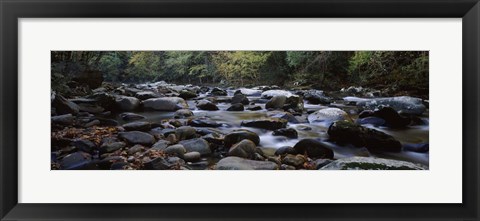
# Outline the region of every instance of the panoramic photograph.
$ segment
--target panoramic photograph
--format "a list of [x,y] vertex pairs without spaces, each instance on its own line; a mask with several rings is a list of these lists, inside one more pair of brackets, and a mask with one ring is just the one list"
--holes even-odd
[[429,51],[51,51],[51,170],[429,170]]

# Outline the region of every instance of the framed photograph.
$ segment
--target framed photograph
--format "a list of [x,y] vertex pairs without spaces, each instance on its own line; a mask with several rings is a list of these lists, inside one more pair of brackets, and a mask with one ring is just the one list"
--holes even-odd
[[105,219],[150,220],[274,220],[385,220],[479,220],[479,157],[478,127],[480,6],[477,0],[389,1],[297,1],[285,0],[263,1],[174,1],[150,0],[138,2],[130,0],[120,1],[60,0],[16,1],[1,0],[1,110],[0,114],[1,172],[1,220],[100,220]]

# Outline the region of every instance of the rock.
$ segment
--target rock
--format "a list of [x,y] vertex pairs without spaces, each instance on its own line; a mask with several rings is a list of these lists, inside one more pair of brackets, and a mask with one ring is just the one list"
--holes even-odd
[[140,103],[140,100],[134,97],[120,96],[118,96],[115,101],[118,108],[123,111],[131,111],[135,110],[139,107]]
[[181,109],[177,110],[174,114],[174,118],[178,119],[182,119],[187,118],[194,116],[193,112],[191,110],[187,109]]
[[138,145],[135,145],[129,148],[127,151],[128,154],[131,155],[135,154],[135,153],[143,151],[145,148],[144,146],[140,145],[136,144]]
[[188,126],[181,126],[175,130],[175,134],[177,138],[177,139],[182,140],[191,139],[197,137],[195,128]]
[[183,157],[185,161],[190,162],[196,162],[200,160],[201,158],[201,154],[198,152],[187,152],[189,153],[185,153]]
[[284,146],[279,148],[275,151],[275,155],[280,156],[280,155],[291,154],[295,155],[298,154],[296,150],[295,149],[295,148],[288,146]]
[[287,120],[279,118],[265,118],[263,119],[242,121],[241,126],[258,128],[270,130],[276,130],[281,128],[285,128],[287,124]]
[[189,127],[190,126],[197,127],[219,127],[223,125],[212,120],[206,119],[196,119],[188,122]]
[[186,100],[189,99],[197,97],[197,94],[194,92],[186,90],[182,90],[181,92],[180,90],[179,97],[180,97]]
[[84,124],[83,127],[87,128],[88,127],[97,126],[95,125],[99,125],[102,123],[98,120],[93,120],[89,122]]
[[144,108],[149,109],[160,111],[175,111],[181,109],[188,109],[188,105],[185,100],[179,97],[163,97],[161,98],[153,98],[143,101],[143,104]]
[[237,94],[232,97],[232,99],[231,104],[235,104],[240,103],[244,105],[248,105],[249,103],[249,99],[243,94]]
[[167,170],[174,166],[165,159],[161,157],[158,157],[154,159],[146,162],[144,164],[144,169],[151,170]]
[[140,91],[135,94],[135,97],[141,100],[145,100],[153,98],[158,98],[158,95],[151,91]]
[[210,95],[221,96],[227,96],[227,91],[223,90],[219,88],[213,88],[210,93],[212,94]]
[[171,143],[177,143],[178,141],[178,140],[175,134],[169,134],[166,138],[166,140],[170,142]]
[[283,107],[284,110],[292,110],[296,112],[300,113],[304,111],[304,105],[303,98],[299,96],[295,95],[293,95],[289,97],[288,96]]
[[207,86],[203,86],[200,88],[200,92],[202,93],[206,93],[209,92],[210,88],[206,87]]
[[332,160],[328,159],[317,159],[314,161],[315,167],[317,170],[331,163],[332,162],[333,162]]
[[172,155],[175,155],[181,158],[183,158],[184,154],[187,152],[183,145],[179,144],[175,144],[177,145],[168,146],[165,150],[165,153]]
[[429,152],[429,145],[428,143],[424,143],[414,144],[408,143],[410,144],[404,144],[403,146],[403,150],[408,151],[423,153],[425,153]]
[[79,84],[86,85],[91,89],[93,89],[97,88],[101,86],[104,79],[103,76],[102,72],[94,70],[86,70],[88,71],[78,72],[74,74],[76,75],[72,78],[74,82],[78,82]]
[[279,168],[277,164],[269,161],[256,161],[232,156],[221,159],[216,165],[215,168],[218,170],[276,170]]
[[91,163],[91,155],[83,152],[74,152],[76,153],[69,154],[62,158],[59,163],[61,169],[70,170],[75,170],[86,169],[88,168],[90,163]]
[[253,106],[248,108],[247,109],[247,110],[254,111],[262,110],[262,107],[260,106]]
[[98,114],[104,112],[105,109],[102,107],[92,104],[84,103],[80,103],[79,105],[78,103],[79,111],[84,112],[92,113],[94,114]]
[[166,159],[168,163],[172,164],[172,165],[174,169],[181,169],[178,167],[180,167],[185,165],[185,161],[182,159],[178,157],[174,157],[176,156],[172,157],[169,157]]
[[285,164],[281,164],[280,169],[283,170],[295,170],[297,169],[293,166]]
[[240,103],[234,103],[236,104],[232,104],[227,110],[228,111],[244,111],[244,105]]
[[170,146],[170,142],[165,140],[161,140],[157,141],[154,145],[153,143],[152,149],[157,150],[164,151],[168,146],[169,144]]
[[332,150],[322,143],[316,140],[312,139],[302,139],[293,147],[296,151],[297,153],[302,154],[306,154],[308,157],[318,159],[318,158],[322,158],[333,159],[334,155],[334,153]]
[[428,169],[424,166],[420,165],[409,162],[394,160],[384,159],[369,157],[353,157],[349,158],[345,158],[336,160],[329,164],[321,168],[321,170],[423,170]]
[[117,110],[116,99],[117,98],[113,95],[105,92],[97,92],[99,93],[95,93],[89,97],[97,100],[97,104],[108,110]]
[[139,131],[130,131],[128,132],[120,132],[119,135],[120,138],[126,140],[128,143],[133,144],[139,144],[147,146],[150,146],[155,143],[155,140],[153,136],[147,133]]
[[59,124],[67,126],[69,125],[73,125],[75,120],[75,119],[72,114],[67,114],[63,115],[55,116],[51,117],[51,119],[52,123]]
[[123,148],[126,147],[126,143],[124,142],[111,142],[109,143],[103,143],[100,148],[100,152],[101,154],[106,153],[110,153]]
[[123,120],[128,121],[143,119],[147,118],[146,117],[138,114],[132,113],[125,112],[127,113],[123,113],[119,115]]
[[347,121],[337,121],[330,126],[328,130],[328,134],[331,140],[340,144],[352,144],[358,147],[366,147],[370,151],[378,151],[397,152],[401,151],[402,147],[401,143],[393,137],[380,131],[363,127]]
[[[421,115],[426,109],[425,105],[423,104],[422,99],[413,97],[405,96],[401,96],[399,97],[378,98],[357,100],[357,106],[364,106],[372,110],[380,107],[381,106],[388,106],[392,108],[396,111],[405,114]],[[352,99],[350,98],[343,98],[346,99]]]
[[297,168],[301,168],[306,161],[306,158],[302,155],[296,155],[288,154],[282,159],[282,163],[289,165],[291,165]]
[[411,122],[410,118],[404,117],[399,115],[393,108],[389,107],[379,107],[379,110],[375,110],[373,114],[374,117],[382,118],[385,122],[385,126],[392,128],[402,128],[408,126]]
[[70,144],[73,146],[74,146],[80,150],[87,153],[91,153],[96,147],[96,144],[89,140],[83,139],[76,139]]
[[261,96],[262,90],[252,89],[245,88],[241,88],[239,89],[241,93],[247,96]]
[[201,100],[203,101],[199,101],[197,105],[197,108],[201,110],[210,110],[212,111],[219,110],[219,109],[216,105],[211,102],[206,100]]
[[233,156],[250,159],[255,159],[255,154],[257,153],[257,149],[255,143],[247,139],[244,139],[238,143],[233,145],[230,149],[228,153],[229,156]]
[[326,108],[317,111],[309,115],[307,119],[311,123],[323,122],[327,122],[327,123],[339,120],[346,120],[348,116],[348,114],[344,111],[338,108]]
[[269,90],[262,92],[261,97],[264,98],[269,99],[273,97],[283,95],[281,96],[289,97],[293,95],[291,92],[283,90]]
[[298,134],[296,130],[292,128],[283,128],[273,131],[272,134],[274,136],[284,136],[290,138],[294,138],[292,139],[298,138]]
[[57,114],[62,114],[60,115],[67,114],[71,114],[75,115],[79,113],[80,109],[80,107],[76,104],[70,101],[66,100],[63,96],[56,94],[52,102],[52,107],[54,107],[56,111]]
[[356,123],[361,125],[368,124],[375,126],[381,126],[385,125],[385,120],[381,119],[383,118],[375,117],[366,117],[364,118],[360,118],[356,120]]
[[122,126],[126,131],[145,131],[145,132],[150,130],[151,128],[151,124],[148,122],[137,121],[135,122],[127,123]]
[[257,145],[260,143],[260,139],[258,135],[255,133],[251,131],[247,130],[237,130],[227,134],[224,138],[224,146],[227,148],[231,147],[232,145],[241,141],[245,139],[247,139],[251,141],[256,145]]
[[183,145],[187,151],[188,152],[199,152],[202,156],[205,155],[210,155],[211,153],[210,147],[208,142],[205,140],[201,138],[195,138],[197,139],[192,139],[180,141],[179,143]]
[[309,103],[314,104],[330,104],[333,100],[333,99],[329,97],[324,95],[323,91],[317,90],[309,90],[304,93],[304,97]]
[[291,123],[300,123],[298,119],[290,113],[289,112],[277,111],[271,111],[267,112],[267,117],[274,118],[279,118],[284,119]]
[[266,103],[265,109],[282,109],[286,101],[287,97],[283,95],[278,95],[273,97]]

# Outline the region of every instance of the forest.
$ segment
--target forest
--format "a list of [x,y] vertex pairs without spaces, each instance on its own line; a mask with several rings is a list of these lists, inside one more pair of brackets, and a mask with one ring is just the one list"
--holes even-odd
[[408,91],[415,94],[424,95],[428,93],[428,78],[429,56],[427,51],[307,51],[53,51],[52,56],[52,84],[55,89],[59,90],[57,82],[61,83],[79,73],[91,70],[99,71],[106,82],[138,83],[153,82],[163,80],[167,82],[182,84],[211,85],[220,83],[230,86],[248,86],[271,85],[328,90],[336,90],[353,85],[378,89],[390,88],[396,91]]
[[429,52],[425,51],[51,51],[51,170],[428,170],[429,164]]

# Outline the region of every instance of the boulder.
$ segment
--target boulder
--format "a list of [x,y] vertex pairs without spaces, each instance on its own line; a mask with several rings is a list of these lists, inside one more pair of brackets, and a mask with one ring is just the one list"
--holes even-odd
[[345,158],[336,160],[322,167],[321,170],[424,170],[429,168],[422,165],[412,163],[403,161],[386,159],[377,158],[369,157],[352,157],[350,158]]
[[123,111],[131,111],[135,110],[139,107],[140,103],[140,100],[134,97],[122,96],[118,96],[115,100],[117,108],[118,108]]
[[242,121],[241,126],[259,128],[269,130],[276,130],[281,128],[285,128],[287,124],[287,120],[279,118],[265,118],[263,119]]
[[88,168],[92,158],[90,154],[82,152],[74,152],[76,153],[69,154],[62,158],[59,163],[60,164],[60,168],[66,170],[75,170],[86,169]]
[[176,138],[180,140],[183,140],[195,138],[197,137],[195,128],[188,126],[182,126],[178,128],[175,131]]
[[308,101],[311,104],[330,104],[333,100],[333,99],[327,96],[322,92],[324,91],[316,90],[309,90],[305,92],[304,93],[304,99]]
[[377,117],[367,117],[363,118],[358,118],[356,121],[356,123],[361,125],[368,124],[375,126],[381,126],[385,125],[385,120],[381,118]]
[[238,157],[231,156],[222,159],[216,164],[215,168],[218,170],[275,170],[279,169],[279,167],[276,163],[268,161],[258,161],[246,159]]
[[329,139],[341,145],[346,144],[352,144],[358,147],[366,147],[369,151],[392,152],[397,152],[401,151],[402,147],[401,143],[393,137],[380,131],[373,129],[366,128],[356,124],[346,121],[337,121],[330,126],[328,130]]
[[255,159],[255,154],[257,153],[257,149],[255,143],[247,139],[245,139],[235,144],[229,149],[228,154],[229,156],[233,156],[250,159]]
[[150,130],[151,128],[151,123],[147,122],[140,121],[136,121],[136,122],[127,123],[122,126],[125,130],[130,131],[145,131],[145,132]]
[[83,139],[76,139],[72,141],[71,145],[77,148],[82,151],[87,153],[91,153],[94,149],[95,147],[96,149],[96,144],[89,140]]
[[201,158],[201,154],[198,152],[189,152],[184,154],[184,158],[183,159],[188,162],[195,162],[200,160]]
[[266,103],[265,109],[282,109],[286,101],[287,97],[283,95],[278,95],[273,97]]
[[160,111],[175,111],[181,109],[188,109],[188,105],[185,100],[179,97],[163,97],[161,98],[153,98],[143,101],[143,104],[144,108],[149,109]]
[[268,90],[263,92],[262,91],[261,97],[267,99],[269,99],[276,96],[282,96],[289,97],[293,95],[291,92],[283,90]]
[[133,113],[124,112],[126,113],[122,113],[119,115],[123,120],[128,121],[143,119],[147,118],[145,116]]
[[217,88],[213,88],[210,93],[212,94],[210,95],[221,96],[227,96],[228,92],[227,94],[227,91],[216,87]]
[[121,132],[119,133],[119,137],[124,140],[131,144],[142,144],[140,145],[150,146],[155,143],[155,138],[151,135],[147,133],[139,131],[131,131],[127,132]]
[[197,97],[197,94],[194,92],[187,90],[182,90],[181,92],[180,90],[179,97],[180,97],[186,100],[189,99]]
[[268,111],[267,113],[267,117],[274,118],[279,118],[284,119],[291,123],[300,123],[300,121],[294,116],[290,113],[289,112],[277,111]]
[[297,155],[288,154],[282,159],[282,163],[293,166],[296,168],[300,168],[304,166],[303,165],[307,160],[305,157],[305,156],[299,154]]
[[183,145],[179,144],[175,144],[177,145],[168,146],[165,150],[165,153],[172,155],[179,156],[177,157],[183,158],[185,153],[187,152]]
[[312,139],[302,139],[293,147],[297,153],[307,155],[308,157],[316,159],[321,158],[333,159],[334,156],[334,152],[332,150],[322,143],[316,140]]
[[65,115],[53,116],[51,118],[51,122],[57,124],[66,125],[64,126],[73,125],[75,121],[75,117],[71,114],[63,114]]
[[55,94],[52,103],[52,107],[54,107],[56,111],[57,114],[71,114],[75,115],[79,113],[80,109],[80,107],[76,104],[73,102],[69,101],[62,96],[57,94]]
[[284,128],[273,131],[272,134],[274,136],[283,136],[294,139],[297,138],[298,138],[298,134],[296,130],[292,128]]
[[396,110],[395,110],[391,107],[379,107],[379,109],[373,112],[373,116],[376,117],[383,119],[385,121],[384,125],[391,128],[402,128],[407,126],[411,123],[411,119],[407,117],[400,116]]
[[245,88],[241,88],[239,89],[241,93],[247,96],[261,96],[262,90],[252,89]]
[[247,130],[237,130],[227,134],[224,138],[224,146],[227,148],[231,147],[232,145],[241,141],[245,139],[247,139],[251,141],[256,145],[257,145],[260,143],[260,139],[258,135],[255,133],[251,131]]
[[208,142],[205,140],[201,138],[197,138],[193,139],[185,140],[178,142],[183,145],[187,152],[199,152],[202,156],[205,155],[210,155],[211,153],[210,147]]
[[142,91],[135,93],[135,97],[141,100],[145,100],[153,98],[158,98],[159,96],[153,92],[151,91]]
[[400,113],[406,114],[421,115],[427,109],[423,103],[422,99],[413,97],[405,96],[401,96],[399,97],[375,98],[371,99],[367,99],[357,100],[357,106],[363,106],[370,109],[376,109],[382,106],[388,106],[392,108],[396,111]]
[[295,149],[295,148],[288,146],[284,146],[279,148],[275,151],[275,155],[280,156],[280,155],[291,154],[295,155],[298,154],[296,150]]
[[328,123],[339,120],[345,120],[348,118],[348,114],[344,111],[338,108],[326,108],[317,111],[307,116],[309,117],[307,118],[310,123],[326,122]]
[[173,165],[165,159],[161,157],[157,157],[157,158],[150,160],[144,163],[144,169],[151,170],[166,170],[170,169]]
[[188,125],[194,127],[219,127],[223,125],[212,120],[206,119],[195,119],[188,122]]
[[244,105],[241,103],[237,103],[233,104],[228,108],[225,110],[230,111],[244,111]]
[[79,111],[84,112],[86,112],[94,114],[98,114],[104,112],[105,109],[102,107],[98,106],[94,104],[82,103],[80,103],[79,105],[78,103]]
[[235,104],[240,103],[244,105],[250,104],[249,103],[249,99],[243,94],[237,94],[232,97],[232,99],[231,104]]
[[152,149],[157,150],[164,151],[168,146],[168,145],[172,144],[169,141],[165,140],[160,140],[156,142],[156,143],[152,145]]
[[201,110],[208,110],[212,111],[219,110],[219,109],[216,105],[211,102],[207,100],[201,100],[203,101],[199,101],[197,105],[197,108]]
[[181,109],[177,110],[174,114],[174,118],[178,119],[182,119],[187,118],[194,116],[193,112],[191,110],[187,109]]

